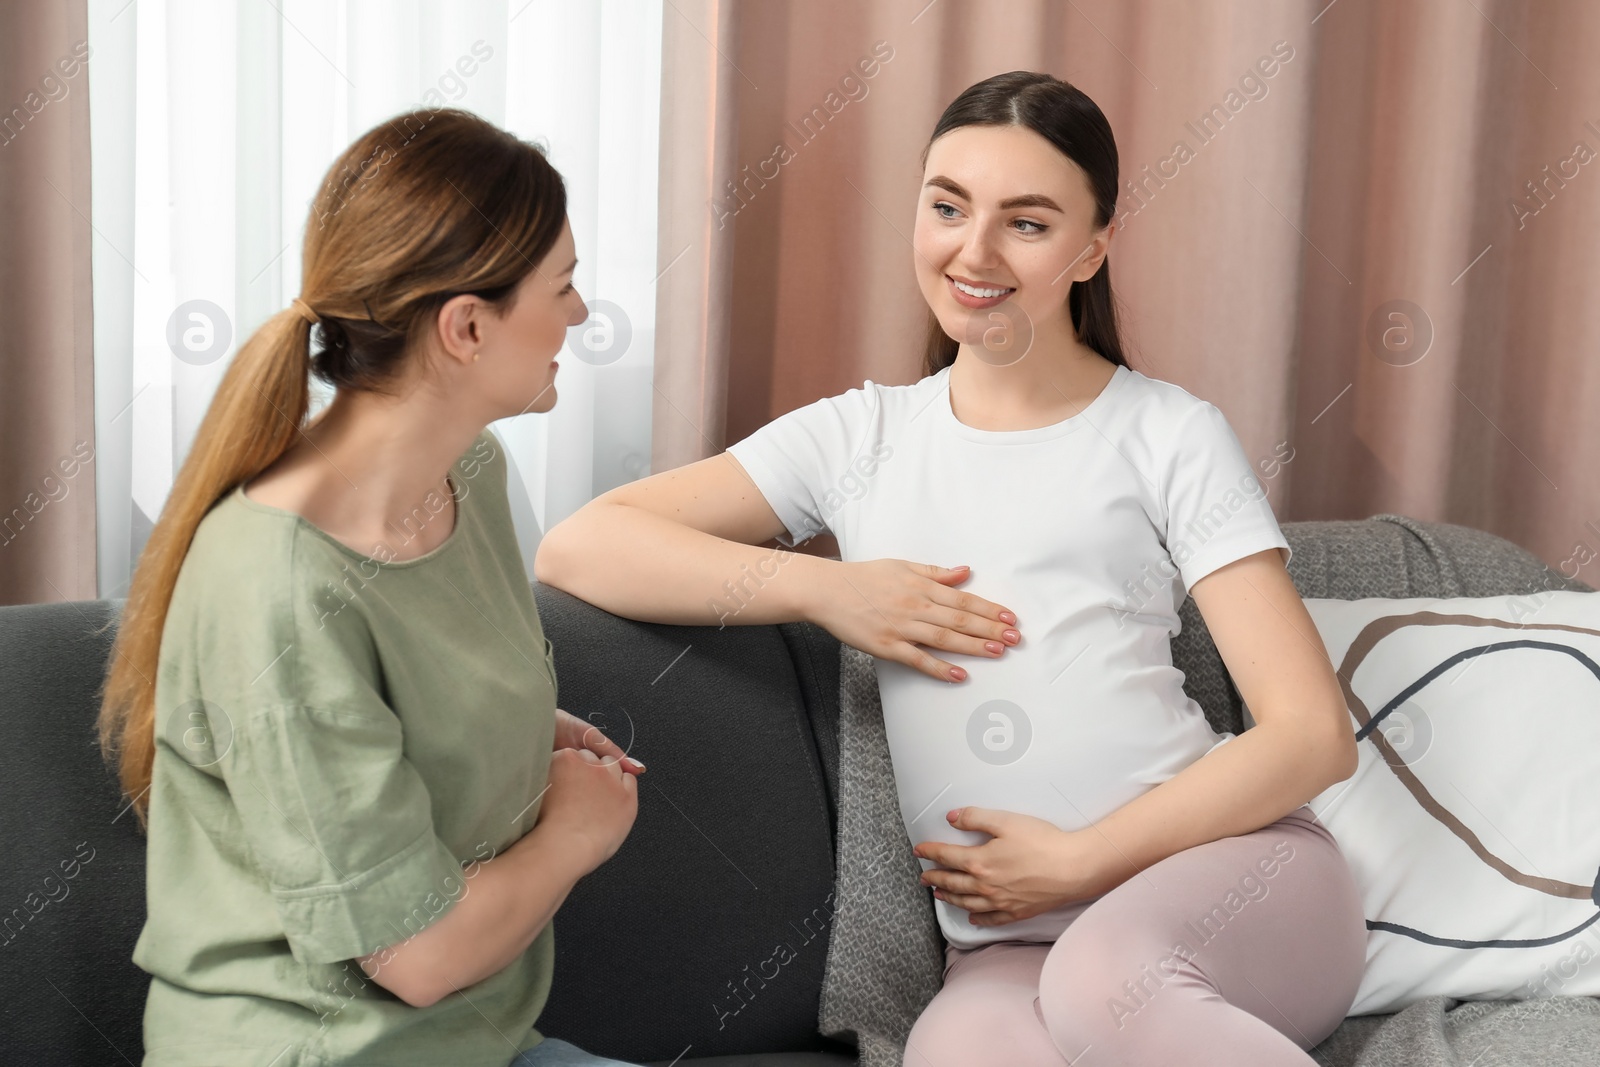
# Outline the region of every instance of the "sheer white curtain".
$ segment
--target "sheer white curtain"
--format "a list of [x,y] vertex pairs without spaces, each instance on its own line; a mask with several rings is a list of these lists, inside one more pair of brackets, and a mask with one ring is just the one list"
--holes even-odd
[[[529,570],[541,531],[601,492],[649,473],[662,0],[139,0],[89,0],[92,114],[99,596],[124,597],[133,566],[226,365],[242,340],[299,292],[301,239],[312,195],[328,165],[354,138],[385,117],[419,106],[467,107],[525,139],[542,142],[565,181],[580,260],[576,283],[592,309],[590,321],[570,334],[555,409],[493,424],[513,462],[512,506]],[[315,405],[329,399],[319,382]]]

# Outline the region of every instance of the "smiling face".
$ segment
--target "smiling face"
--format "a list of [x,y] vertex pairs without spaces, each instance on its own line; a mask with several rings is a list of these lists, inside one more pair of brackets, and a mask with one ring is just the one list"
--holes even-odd
[[473,390],[496,412],[494,419],[525,413],[550,411],[556,401],[557,356],[566,341],[568,328],[585,322],[589,311],[571,280],[576,265],[575,242],[569,223],[564,223],[556,242],[517,287],[516,298],[503,318],[496,316],[484,300],[470,295],[452,297],[441,309],[439,323],[444,346],[466,374]]
[[1002,317],[1042,338],[1058,338],[1070,342],[1075,336],[1066,302],[1072,282],[1091,278],[1104,260],[1115,222],[1098,229],[1093,195],[1085,172],[1046,139],[1024,126],[961,126],[934,140],[928,152],[913,235],[915,269],[920,289],[946,333],[967,345],[982,344],[985,327]]

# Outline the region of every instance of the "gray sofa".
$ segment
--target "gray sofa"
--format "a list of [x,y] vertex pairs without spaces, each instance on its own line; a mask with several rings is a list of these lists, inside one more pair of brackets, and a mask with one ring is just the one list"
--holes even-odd
[[[634,623],[535,582],[535,596],[556,656],[563,708],[593,720],[648,765],[636,826],[614,859],[577,886],[556,918],[557,974],[540,1029],[594,1051],[641,1063],[741,1067],[815,1067],[855,1063],[852,1044],[817,1034],[819,998],[834,924],[840,652],[837,640],[816,626],[682,627]],[[142,1057],[140,1027],[147,977],[128,960],[144,916],[143,840],[94,744],[95,702],[120,601],[0,607],[0,844],[6,857],[0,875],[0,1065],[137,1064]],[[1360,522],[1286,523],[1296,584],[1306,596],[1492,595],[1549,587],[1586,590],[1504,540],[1463,528],[1379,515]],[[1492,1005],[1447,1003],[1348,1021],[1313,1053],[1320,1063],[1345,1066],[1451,1063],[1450,1021],[1481,1024]],[[1242,730],[1238,701],[1191,599],[1173,655],[1215,728]],[[1542,1020],[1533,1038],[1600,1064],[1600,1009],[1586,997],[1590,1014]],[[62,858],[91,853],[63,894],[44,885]],[[774,973],[775,947],[789,946]],[[1503,1057],[1487,1063],[1544,1062]]]

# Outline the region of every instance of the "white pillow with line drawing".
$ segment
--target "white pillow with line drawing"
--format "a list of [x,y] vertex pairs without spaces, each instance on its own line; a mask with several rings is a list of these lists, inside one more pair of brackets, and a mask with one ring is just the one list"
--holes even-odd
[[1600,593],[1542,591],[1500,598],[1305,599],[1340,678],[1361,756],[1356,774],[1313,798],[1309,805],[1338,841],[1361,891],[1368,928],[1367,963],[1350,1015],[1392,1012],[1433,994],[1464,1000],[1524,999],[1555,995],[1600,995],[1600,654]]

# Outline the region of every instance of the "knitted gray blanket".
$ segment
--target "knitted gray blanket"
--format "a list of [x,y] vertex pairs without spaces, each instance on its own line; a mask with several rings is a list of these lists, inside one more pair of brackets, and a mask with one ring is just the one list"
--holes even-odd
[[[859,1067],[901,1067],[911,1026],[942,985],[944,942],[902,822],[871,656],[841,645],[838,848],[834,920],[820,1004],[819,1029],[823,1034],[857,1044]],[[1495,596],[1541,589],[1591,590],[1584,583],[1566,579],[1514,544],[1470,528],[1381,514],[1365,521],[1284,523],[1282,527],[1294,553],[1290,574],[1304,597]],[[1560,996],[1521,1001],[1460,1001],[1439,996],[1414,1003],[1399,1013],[1349,1018],[1310,1055],[1326,1067],[1593,1067],[1600,1062],[1600,998]],[[1174,661],[1186,674],[1185,690],[1201,704],[1215,730],[1243,731],[1240,702],[1191,598],[1182,610],[1183,631],[1173,642]]]

